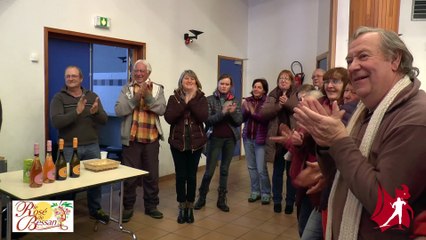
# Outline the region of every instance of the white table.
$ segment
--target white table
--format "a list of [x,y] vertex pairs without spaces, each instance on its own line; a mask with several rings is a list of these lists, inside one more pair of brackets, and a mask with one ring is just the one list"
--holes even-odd
[[[134,239],[137,237],[130,231],[123,228],[122,223],[122,213],[124,180],[130,178],[147,174],[149,172],[122,165],[115,169],[105,171],[97,172],[90,171],[85,169],[82,160],[81,167],[81,173],[79,178],[68,178],[63,181],[55,181],[54,183],[46,184],[39,188],[30,188],[28,183],[23,183],[23,170],[0,173],[0,194],[4,194],[8,197],[7,210],[7,239],[11,239],[11,232],[12,228],[11,221],[11,199],[28,200],[35,200],[68,192],[79,191],[99,185],[104,185],[116,182],[120,182],[121,188],[119,212],[118,220],[111,218],[112,220],[117,221],[121,231],[131,234]],[[111,185],[110,204],[110,215],[112,208],[112,187]],[[1,235],[1,224],[0,226],[0,237]],[[1,200],[0,202],[0,210],[1,208]]]

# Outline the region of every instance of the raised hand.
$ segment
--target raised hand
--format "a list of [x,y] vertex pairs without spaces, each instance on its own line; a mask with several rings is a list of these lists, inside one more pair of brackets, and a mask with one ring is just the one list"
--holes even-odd
[[241,105],[242,109],[246,110],[244,111],[249,111],[248,104],[249,103],[245,100],[243,100]]
[[[300,172],[294,180],[295,184],[296,184],[301,187],[308,188],[310,188],[316,186],[320,179],[323,178],[318,162],[306,162],[307,166]],[[314,191],[315,189],[311,190]]]
[[87,101],[84,94],[80,97],[80,98],[77,104],[76,111],[78,115],[82,113],[84,111],[86,103],[87,103]]
[[99,108],[99,102],[98,104],[99,100],[99,97],[96,97],[96,98],[90,109],[90,113],[92,114],[96,114],[98,112]]
[[337,102],[333,102],[331,113],[328,113],[326,109],[316,100],[310,99],[305,99],[299,106],[294,109],[294,116],[298,123],[298,125],[305,129],[309,134],[311,134],[317,144],[321,146],[330,146],[337,141],[349,135],[346,130],[344,125],[341,120],[344,114],[344,111],[339,109]]
[[280,136],[275,136],[269,137],[270,140],[276,142],[280,143],[283,145],[287,144],[286,143],[290,138],[292,134],[292,130],[285,124],[281,123],[279,127],[279,130]]
[[147,82],[146,81],[141,84],[141,88],[142,92],[141,90],[142,97],[145,97],[149,95],[152,95],[152,90],[153,86],[151,81]]
[[228,112],[231,113],[235,112],[237,105],[236,103],[233,103],[229,105],[229,107]]
[[142,87],[138,87],[140,88],[135,92],[134,97],[135,100],[139,103],[142,97],[143,93]]
[[288,98],[285,94],[284,92],[283,95],[279,97],[279,103],[281,107],[287,102]]
[[304,134],[300,131],[293,131],[293,134],[291,136],[291,141],[294,146],[301,146],[303,144]]

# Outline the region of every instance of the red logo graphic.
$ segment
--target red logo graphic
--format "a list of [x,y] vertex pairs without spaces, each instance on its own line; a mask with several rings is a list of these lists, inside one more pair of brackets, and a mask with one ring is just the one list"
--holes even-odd
[[406,185],[402,184],[401,189],[395,188],[395,198],[392,198],[379,184],[378,191],[378,198],[375,210],[371,218],[374,222],[375,221],[379,226],[382,233],[390,228],[397,226],[393,229],[403,230],[407,230],[409,228],[411,220],[413,219],[413,209],[408,205],[407,200],[412,196],[409,194],[409,190]]

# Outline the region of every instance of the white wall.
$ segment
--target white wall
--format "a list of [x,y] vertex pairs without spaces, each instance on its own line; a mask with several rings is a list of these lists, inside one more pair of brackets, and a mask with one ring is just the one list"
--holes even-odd
[[[244,89],[243,95],[248,96],[251,89],[251,83],[255,78],[262,77],[267,78],[271,91],[276,85],[276,79],[279,72],[283,69],[290,69],[291,63],[296,60],[300,61],[303,65],[303,69],[306,75],[305,82],[311,82],[310,76],[315,68],[317,55],[321,54],[327,51],[328,47],[328,36],[329,12],[330,0],[304,0],[300,1],[288,0],[249,0],[249,15],[247,75],[246,79],[248,88]],[[319,9],[327,11],[328,12],[319,14]],[[295,71],[300,71],[297,67]]]
[[[194,69],[203,84],[203,89],[208,95],[215,89],[217,76],[217,54],[246,59],[247,43],[247,24],[248,6],[246,0],[210,0],[206,1],[190,0],[169,1],[165,0],[130,0],[126,1],[116,0],[95,0],[91,1],[81,0],[66,1],[62,0],[0,0],[0,50],[2,57],[0,61],[0,95],[3,107],[3,125],[0,137],[0,155],[7,157],[9,170],[22,169],[22,160],[32,156],[32,143],[37,142],[43,144],[45,138],[44,125],[44,46],[43,27],[50,27],[147,43],[147,58],[153,66],[152,79],[164,85],[167,99],[176,86],[179,75],[185,69]],[[168,143],[163,141],[160,152],[160,175],[171,174],[174,170]],[[110,31],[93,28],[93,19],[95,15],[107,16],[112,19]],[[183,35],[190,29],[196,29],[206,32],[189,46],[184,45]],[[40,59],[38,63],[29,62],[29,57],[32,52],[38,53]],[[163,119],[163,126],[168,133],[168,125]]]
[[318,11],[317,32],[317,55],[325,53],[329,51],[329,46],[330,18],[331,5],[330,0],[320,0],[318,6]]
[[426,21],[411,21],[412,1],[401,1],[400,11],[399,32],[403,36],[401,37],[413,55],[414,59],[414,66],[419,67],[420,73],[418,77],[422,82],[421,88],[426,90],[426,25]]
[[[411,18],[412,1],[401,1],[400,8],[399,33],[403,34],[402,38],[413,55],[414,57],[414,65],[420,69],[420,73],[418,77],[422,83],[421,89],[426,89],[426,21],[412,21]],[[345,59],[347,53],[348,41],[349,21],[348,17],[349,13],[350,0],[339,0],[338,11],[337,36],[336,43],[336,66],[341,66],[346,67],[347,65]]]

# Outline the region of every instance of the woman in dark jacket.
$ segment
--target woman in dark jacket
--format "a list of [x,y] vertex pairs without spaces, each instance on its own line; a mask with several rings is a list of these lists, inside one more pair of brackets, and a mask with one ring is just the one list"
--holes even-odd
[[175,167],[177,200],[179,203],[179,214],[177,220],[178,223],[194,223],[193,208],[193,204],[195,200],[196,186],[196,174],[203,147],[207,141],[203,123],[208,119],[208,107],[207,100],[204,94],[201,90],[201,84],[196,74],[191,70],[185,70],[179,78],[178,87],[169,98],[165,114],[164,115],[166,121],[171,125],[169,137],[168,141],[171,147],[171,151]]
[[[295,127],[291,124],[292,120],[293,108],[297,106],[298,102],[296,94],[296,91],[293,91],[294,85],[294,77],[290,70],[285,70],[280,71],[277,77],[277,87],[272,90],[269,94],[270,101],[265,105],[264,110],[266,112],[272,112],[274,117],[269,123],[268,130],[268,136],[279,136],[279,124],[285,124],[291,128]],[[291,161],[285,159],[284,156],[287,152],[287,150],[282,144],[278,144],[267,140],[265,154],[265,158],[267,162],[273,162],[272,188],[274,207],[274,212],[278,213],[282,211],[282,203],[283,181],[284,169],[287,176],[286,183],[285,214],[292,214],[295,200],[296,190],[293,186],[289,176],[289,172]]]
[[225,212],[229,212],[229,208],[226,203],[227,183],[229,168],[233,155],[235,146],[237,141],[240,137],[240,132],[239,127],[242,122],[242,117],[240,103],[231,92],[232,84],[232,78],[229,74],[224,74],[219,77],[217,89],[212,95],[207,97],[209,117],[206,123],[207,132],[210,133],[207,148],[206,168],[199,191],[199,197],[194,207],[197,210],[202,208],[206,203],[206,196],[219,158],[221,153],[220,170],[220,175],[218,193],[217,207]]
[[254,202],[261,199],[262,204],[269,204],[271,195],[271,187],[265,159],[265,144],[267,136],[268,124],[270,119],[261,114],[261,110],[267,98],[268,88],[268,82],[264,79],[255,79],[252,84],[251,97],[246,98],[242,105],[243,120],[245,123],[243,131],[243,139],[246,157],[251,183],[251,193],[248,202]]

